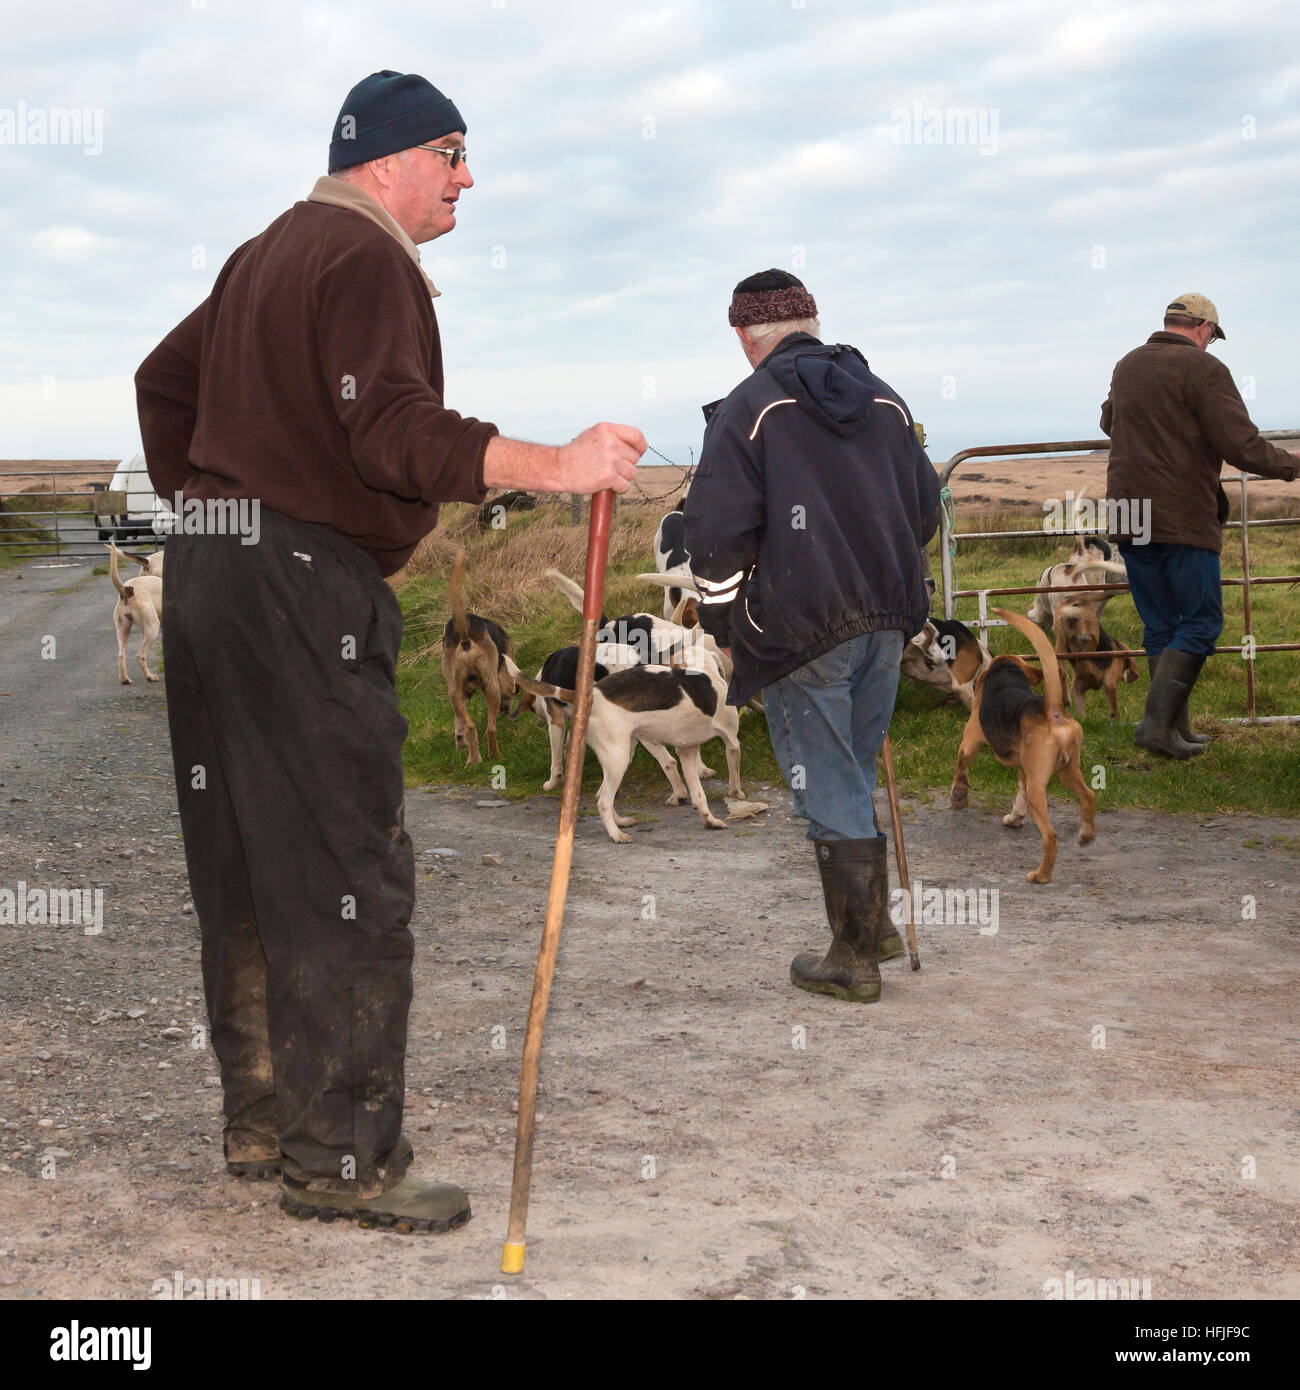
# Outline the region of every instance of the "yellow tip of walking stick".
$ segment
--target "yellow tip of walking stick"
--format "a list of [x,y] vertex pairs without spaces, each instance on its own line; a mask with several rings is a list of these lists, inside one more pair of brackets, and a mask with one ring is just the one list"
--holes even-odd
[[506,1242],[503,1247],[501,1266],[502,1272],[508,1274],[516,1274],[523,1272],[525,1259],[525,1243]]

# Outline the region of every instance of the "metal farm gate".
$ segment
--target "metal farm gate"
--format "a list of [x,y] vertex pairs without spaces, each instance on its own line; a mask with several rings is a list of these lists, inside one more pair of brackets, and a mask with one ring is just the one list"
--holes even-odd
[[[32,561],[62,557],[67,560],[104,559],[106,542],[110,537],[123,547],[143,545],[155,550],[164,541],[145,524],[132,524],[127,517],[133,501],[127,493],[114,493],[98,482],[71,487],[67,471],[37,468],[25,469],[0,469],[0,550],[15,559]],[[111,476],[112,467],[104,471]],[[82,473],[95,471],[88,467]]]
[[[1015,539],[1038,535],[1106,534],[1075,530],[1072,526],[996,531],[955,532],[950,481],[958,468],[969,460],[997,458],[1031,463],[1034,456],[1066,456],[1082,453],[1108,453],[1109,440],[1097,440],[981,446],[960,451],[945,464],[941,472],[943,504],[940,523],[943,607],[945,618],[954,618],[957,598],[976,598],[978,612],[977,623],[982,641],[989,628],[1007,626],[1001,619],[988,617],[988,598],[1040,593],[1036,586],[975,589],[957,589],[956,554],[958,543]],[[1241,520],[1225,523],[1228,529],[1240,529],[1242,578],[1224,578],[1222,586],[1243,588],[1243,643],[1216,647],[1215,654],[1246,653],[1247,715],[1223,721],[1255,725],[1300,723],[1300,714],[1258,716],[1256,712],[1254,657],[1259,652],[1300,652],[1300,642],[1256,644],[1252,636],[1251,589],[1259,585],[1300,583],[1300,575],[1254,576],[1250,569],[1249,531],[1253,527],[1300,526],[1300,517],[1250,519],[1248,497],[1250,474],[1240,474]],[[1274,443],[1300,442],[1300,430],[1262,431],[1262,438]],[[1126,583],[1089,584],[1086,591],[1129,591]],[[1078,586],[1053,586],[1040,592],[1078,591]],[[1144,649],[1131,649],[1134,655],[1145,655]],[[1031,660],[1037,659],[1032,652],[1021,654]],[[1064,659],[1080,659],[1072,654],[1064,654]]]

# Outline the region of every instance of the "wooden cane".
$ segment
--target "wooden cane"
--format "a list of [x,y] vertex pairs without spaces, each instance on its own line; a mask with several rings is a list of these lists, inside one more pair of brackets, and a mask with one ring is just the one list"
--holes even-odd
[[566,754],[561,809],[547,906],[526,1031],[520,1077],[517,1129],[508,1229],[501,1260],[502,1273],[521,1273],[524,1267],[526,1223],[531,1173],[540,1055],[567,894],[586,747],[586,733],[591,706],[597,633],[601,618],[614,493],[606,489],[592,498],[585,581],[582,634],[580,641],[576,687],[577,699]]
[[900,885],[905,892],[909,908],[906,936],[912,971],[920,970],[920,961],[916,943],[915,926],[916,905],[908,872],[902,829],[891,741],[887,733],[883,741],[882,751],[887,784],[891,821],[894,838]]

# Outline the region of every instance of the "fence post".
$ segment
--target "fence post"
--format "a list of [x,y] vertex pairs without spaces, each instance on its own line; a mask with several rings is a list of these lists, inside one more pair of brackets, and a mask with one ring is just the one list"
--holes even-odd
[[944,618],[950,620],[955,618],[955,600],[952,595],[955,588],[947,508],[941,506],[940,516],[941,564]]
[[[1241,497],[1241,541],[1243,580],[1243,644],[1250,640],[1252,628],[1251,618],[1250,569],[1248,531],[1248,476],[1244,471],[1240,473]],[[1248,707],[1248,720],[1253,723],[1256,718],[1256,709],[1253,652],[1247,661],[1246,672]]]
[[52,502],[54,514],[55,553],[57,557],[62,554],[61,540],[59,528],[59,513],[57,483],[57,473],[50,473],[51,482]]

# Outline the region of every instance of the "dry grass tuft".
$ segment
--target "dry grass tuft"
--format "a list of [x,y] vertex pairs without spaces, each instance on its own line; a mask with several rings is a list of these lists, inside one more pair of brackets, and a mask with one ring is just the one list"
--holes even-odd
[[[588,534],[585,506],[582,525],[569,525],[567,501],[562,504],[541,505],[534,512],[512,513],[505,529],[478,531],[477,508],[460,503],[443,510],[437,529],[423,540],[395,585],[400,588],[400,580],[431,576],[447,578],[458,549],[467,549],[466,584],[471,610],[492,617],[510,631],[550,604],[556,592],[543,573],[552,567],[582,583]],[[659,504],[618,506],[611,531],[609,563],[611,572],[621,565],[652,569],[654,536],[665,509]],[[643,584],[637,587],[640,604],[660,605],[654,593]]]

